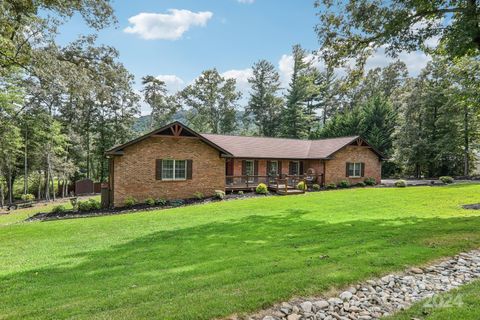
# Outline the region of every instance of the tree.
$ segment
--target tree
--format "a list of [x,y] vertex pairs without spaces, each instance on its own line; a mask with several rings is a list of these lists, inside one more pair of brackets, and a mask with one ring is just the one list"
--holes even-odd
[[237,106],[238,102],[241,97],[241,93],[236,90],[236,83],[235,79],[226,79],[221,76],[216,69],[213,69],[205,71],[196,79],[194,83],[188,86],[178,94],[187,108],[187,119],[194,129],[204,132],[219,133],[225,134],[229,133],[233,133],[237,125],[236,120]]
[[253,65],[253,75],[248,80],[251,86],[251,92],[249,101],[246,110],[246,116],[252,115],[258,130],[258,135],[265,136],[276,136],[278,132],[278,123],[283,101],[281,97],[277,96],[279,90],[281,85],[279,75],[274,66],[269,62],[265,60],[261,60]]
[[154,77],[154,76],[149,75],[142,78],[142,84],[144,87],[142,90],[145,102],[151,107],[151,128],[162,126],[172,121],[174,115],[179,110],[179,106],[174,96],[168,95],[165,82]]
[[314,80],[312,76],[312,68],[311,61],[308,59],[306,51],[296,44],[293,48],[292,52],[294,64],[293,65],[293,71],[286,97],[286,105],[282,113],[283,136],[291,138],[306,138],[309,136],[309,132],[312,119],[309,110],[307,109],[306,102],[312,99],[311,86]]
[[314,97],[314,101],[316,109],[320,111],[321,115],[320,116],[322,126],[325,126],[327,122],[335,113],[339,108],[338,93],[339,95],[339,82],[336,77],[334,68],[328,65],[325,70],[319,74],[319,77],[317,78],[315,83],[318,89],[318,94]]
[[480,3],[476,0],[457,0],[435,1],[428,0],[414,1],[401,0],[387,1],[370,0],[360,1],[344,1],[316,0],[315,5],[320,11],[320,22],[316,27],[316,31],[322,46],[322,52],[331,59],[340,62],[345,62],[348,58],[362,59],[369,54],[371,49],[384,48],[387,53],[393,56],[402,51],[428,50],[427,41],[433,38],[439,38],[441,51],[452,57],[458,57],[478,54],[480,47]]

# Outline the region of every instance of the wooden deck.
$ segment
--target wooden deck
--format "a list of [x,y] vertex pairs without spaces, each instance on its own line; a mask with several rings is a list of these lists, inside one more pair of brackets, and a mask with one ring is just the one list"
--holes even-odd
[[263,176],[226,176],[226,192],[245,191],[255,191],[256,187],[261,183],[265,184],[269,190],[278,194],[284,195],[301,194],[306,191],[295,188],[299,182],[303,181],[308,184],[317,183],[322,185],[323,177],[320,175],[312,177],[300,176],[285,176],[281,177]]

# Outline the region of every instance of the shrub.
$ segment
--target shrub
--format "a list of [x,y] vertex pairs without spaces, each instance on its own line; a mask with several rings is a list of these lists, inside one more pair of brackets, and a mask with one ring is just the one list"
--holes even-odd
[[66,211],[66,207],[63,205],[58,205],[54,207],[51,210],[52,213],[62,213]]
[[70,202],[72,206],[74,212],[77,212],[79,210],[78,199],[79,198],[73,197],[75,198],[70,198]]
[[300,190],[306,191],[307,190],[307,186],[305,182],[304,181],[300,181],[297,185],[296,188]]
[[162,198],[157,198],[156,200],[155,198],[155,203],[156,205],[165,206],[167,204],[167,200]]
[[83,212],[90,211],[91,209],[91,203],[88,201],[78,201],[78,210]]
[[319,191],[321,188],[319,184],[314,184],[313,183],[312,188],[314,191]]
[[342,180],[338,185],[339,188],[346,188],[350,187],[350,183],[346,180]]
[[369,177],[364,180],[365,185],[370,186],[376,185],[376,179],[372,177]]
[[133,197],[132,196],[128,196],[124,201],[124,205],[127,207],[131,207],[135,205],[136,203],[137,205],[137,200]]
[[183,200],[179,199],[175,200],[173,200],[169,201],[169,204],[173,207],[178,207],[183,205],[186,203]]
[[150,197],[151,198],[147,198],[145,201],[145,204],[149,206],[153,206],[155,205],[155,201],[154,199]]
[[225,192],[221,190],[215,190],[214,193],[214,197],[220,200],[223,200],[225,197]]
[[200,200],[204,199],[204,194],[200,192],[196,192],[193,194],[194,198],[197,198],[195,199]]
[[256,189],[256,193],[259,194],[267,194],[268,192],[268,190],[267,186],[263,183],[261,183],[257,185]]
[[244,191],[240,190],[239,192],[238,190],[238,195],[243,195],[244,193]]
[[404,180],[398,180],[393,184],[397,187],[401,187],[402,188],[407,186],[407,182]]
[[363,182],[359,182],[355,185],[358,187],[365,187],[366,185],[367,184]]
[[338,186],[334,183],[330,183],[326,185],[326,188],[329,189],[336,189],[337,187]]
[[450,184],[454,182],[454,179],[450,176],[441,176],[439,179],[445,184]]
[[89,199],[88,201],[90,205],[90,210],[97,210],[101,209],[101,203],[98,201],[92,198],[93,199]]
[[21,194],[21,199],[24,201],[33,201],[35,200],[35,196],[32,194],[23,194],[22,196]]

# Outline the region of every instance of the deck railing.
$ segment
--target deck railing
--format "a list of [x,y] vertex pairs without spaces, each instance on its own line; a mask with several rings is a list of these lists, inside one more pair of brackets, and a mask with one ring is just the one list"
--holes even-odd
[[287,175],[284,174],[280,175],[246,175],[230,176],[226,176],[226,186],[227,190],[247,190],[255,188],[258,184],[262,183],[266,184],[268,188],[274,188],[279,189],[281,185],[283,189],[284,188],[296,188],[297,184],[301,181],[305,181],[307,185],[318,184],[323,186],[323,174],[315,175]]

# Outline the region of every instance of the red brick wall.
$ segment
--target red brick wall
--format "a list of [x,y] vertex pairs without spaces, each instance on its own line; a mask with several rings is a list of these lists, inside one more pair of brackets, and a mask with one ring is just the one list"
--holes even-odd
[[[372,150],[367,147],[361,146],[347,146],[347,147],[334,154],[333,159],[326,161],[325,183],[337,183],[343,180],[347,180],[352,184],[354,184],[362,181],[368,177],[372,177],[376,179],[377,183],[379,183],[381,179],[381,162],[376,154]],[[358,178],[346,178],[346,162],[361,162],[365,163],[365,168],[364,177]]]
[[[225,159],[219,157],[219,152],[197,138],[183,137],[151,137],[125,148],[123,156],[114,157],[114,206],[122,206],[126,197],[132,196],[141,202],[150,197],[155,198],[175,199],[192,198],[194,193],[198,191],[207,196],[213,195],[214,190],[225,190]],[[192,160],[192,179],[183,181],[163,181],[155,179],[155,165],[156,159],[165,159]]]

